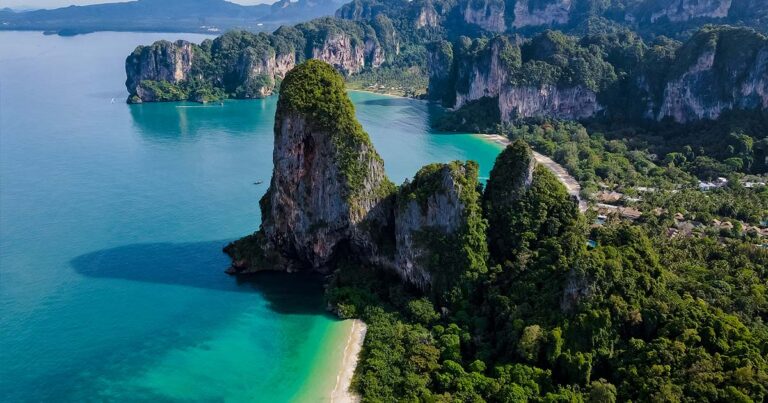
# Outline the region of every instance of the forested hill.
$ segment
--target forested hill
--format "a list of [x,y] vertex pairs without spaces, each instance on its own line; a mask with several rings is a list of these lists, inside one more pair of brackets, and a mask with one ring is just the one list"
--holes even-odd
[[257,31],[276,29],[281,24],[290,24],[319,17],[332,15],[341,3],[335,0],[281,0],[271,5],[265,4],[250,6],[245,6],[222,0],[136,0],[124,2],[69,7],[47,10],[39,10],[16,13],[7,9],[0,11],[0,30],[41,30],[68,35],[100,31],[198,32],[203,33],[221,32],[236,28]]
[[513,33],[525,36],[548,29],[556,29],[571,33],[581,33],[591,30],[620,26],[636,31],[647,37],[662,35],[673,37],[685,36],[690,32],[705,24],[725,24],[749,26],[764,31],[768,30],[768,3],[761,0],[612,0],[603,1],[582,0],[353,0],[338,11],[337,16],[348,19],[370,21],[383,14],[396,21],[396,26],[407,29],[429,27],[444,31],[452,40],[461,35],[477,36],[489,33]]
[[[538,164],[526,140],[515,140],[500,153],[484,185],[480,181],[477,162],[429,163],[398,187],[385,176],[384,162],[355,116],[342,76],[328,64],[310,59],[287,73],[281,87],[275,116],[273,161],[275,166],[269,188],[259,203],[263,223],[255,232],[223,248],[233,261],[227,273],[250,276],[262,271],[317,271],[331,274],[327,290],[328,306],[342,318],[361,318],[369,325],[352,384],[364,402],[763,402],[768,395],[768,301],[765,284],[768,277],[768,242],[759,247],[757,233],[745,234],[741,222],[719,230],[669,236],[670,225],[684,231],[686,219],[711,220],[708,210],[720,217],[740,215],[750,223],[768,216],[768,188],[748,190],[735,181],[728,188],[706,194],[669,183],[671,192],[647,191],[641,195],[653,204],[633,223],[613,215],[597,224],[595,214],[581,215],[575,200],[547,167]],[[577,152],[586,164],[640,159],[622,154],[620,142],[611,142],[600,155],[591,154],[602,139],[578,133],[573,127],[542,126],[531,133],[557,137],[557,145],[591,144]],[[673,164],[635,173],[647,180],[681,176]],[[664,203],[668,196],[680,201]]]

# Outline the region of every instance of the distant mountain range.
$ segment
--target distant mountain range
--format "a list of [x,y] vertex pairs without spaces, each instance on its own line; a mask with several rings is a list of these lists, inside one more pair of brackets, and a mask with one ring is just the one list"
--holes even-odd
[[252,31],[274,30],[278,25],[295,23],[318,17],[332,15],[341,4],[342,0],[280,0],[271,5],[265,4],[249,6],[240,5],[223,0],[138,0],[127,2],[68,7],[49,10],[40,10],[21,12],[15,12],[7,8],[0,10],[0,30],[39,30],[62,35],[72,35],[100,31],[147,31],[170,32],[215,33],[232,29],[244,29]]

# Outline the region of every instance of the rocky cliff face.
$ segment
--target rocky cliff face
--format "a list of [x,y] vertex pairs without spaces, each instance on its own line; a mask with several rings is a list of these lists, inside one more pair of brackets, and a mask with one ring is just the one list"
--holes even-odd
[[[239,273],[276,268],[286,270],[302,269],[325,270],[342,248],[346,252],[354,251],[363,256],[377,257],[380,234],[387,226],[391,211],[387,199],[394,188],[385,175],[382,161],[354,116],[354,109],[345,92],[343,80],[328,64],[315,60],[304,63],[285,76],[278,104],[275,125],[274,169],[269,190],[261,201],[262,225],[257,236],[250,240],[259,242],[257,246],[240,241],[231,245],[228,252],[234,258],[233,269]],[[313,89],[320,89],[321,96],[312,93]]]
[[546,4],[542,7],[535,7],[530,0],[517,0],[514,9],[514,14],[513,27],[518,28],[544,26],[563,25],[569,23],[571,12],[572,0],[554,0]]
[[[497,103],[500,121],[512,121],[519,118],[542,117],[579,120],[602,115],[634,119],[672,120],[683,123],[706,119],[717,119],[727,110],[766,110],[768,106],[768,37],[749,29],[723,26],[709,26],[698,31],[683,45],[667,40],[648,48],[645,56],[638,55],[626,61],[595,52],[588,38],[578,40],[552,31],[548,31],[518,45],[503,37],[473,40],[461,39],[451,46],[444,43],[433,44],[429,51],[430,85],[430,98],[443,101],[445,106],[459,109],[479,100]],[[448,60],[445,49],[451,51],[452,66],[450,72],[444,65]]]
[[330,36],[324,40],[321,46],[312,49],[312,57],[327,62],[346,75],[354,74],[361,70],[365,64],[365,51],[358,44],[352,45],[352,39],[349,35],[342,33],[338,33]]
[[487,253],[478,186],[478,165],[473,162],[429,165],[421,169],[412,182],[407,182],[398,190],[386,177],[382,161],[354,116],[353,107],[346,94],[342,78],[329,64],[316,60],[311,60],[298,66],[286,75],[281,89],[275,125],[274,169],[269,189],[261,201],[262,225],[256,233],[228,245],[224,250],[232,259],[232,266],[228,271],[234,274],[270,270],[307,270],[328,271],[341,258],[352,259],[393,271],[407,282],[423,290],[446,290],[456,284],[466,270],[484,271]]
[[427,27],[432,28],[437,27],[440,23],[440,17],[437,11],[434,6],[431,2],[427,2],[418,8],[417,15],[415,22],[415,27],[418,29]]
[[505,0],[471,0],[466,2],[463,12],[463,18],[466,23],[476,25],[487,31],[494,32],[503,32],[507,29],[505,21]]
[[462,57],[457,68],[457,85],[456,98],[454,107],[459,108],[469,102],[485,97],[494,98],[499,96],[502,88],[508,82],[508,69],[501,54],[511,45],[505,37],[497,37],[483,50],[475,53],[474,57]]
[[[530,77],[521,73],[521,59],[520,48],[504,37],[496,37],[488,42],[480,41],[462,44],[462,50],[456,52],[453,74],[454,85],[451,89],[456,93],[453,99],[444,96],[440,99],[448,99],[447,106],[458,109],[471,102],[486,98],[497,100],[501,121],[508,121],[519,118],[540,117],[551,117],[561,119],[579,119],[592,117],[603,109],[597,99],[597,93],[582,85],[566,86],[542,83],[529,83],[525,81],[536,81],[538,77]],[[430,70],[430,78],[436,82],[430,88],[438,87],[439,78],[446,73],[442,70],[434,71]],[[437,61],[429,66],[438,65]]]
[[725,30],[704,30],[700,32],[678,51],[678,61],[672,68],[672,78],[665,85],[658,113],[648,112],[659,120],[669,118],[681,123],[704,119],[717,119],[725,110],[738,109],[768,109],[768,38],[754,33],[750,34],[736,29]]
[[604,108],[598,103],[596,93],[582,86],[560,88],[554,85],[546,84],[539,86],[505,86],[499,96],[499,108],[503,122],[517,118],[540,117],[548,117],[574,120],[592,117]]
[[131,95],[137,95],[141,100],[151,102],[155,100],[155,94],[151,89],[142,86],[141,82],[146,80],[153,81],[164,81],[175,84],[188,79],[195,57],[194,45],[189,42],[180,40],[175,42],[159,41],[150,46],[138,46],[126,60],[126,87]]
[[294,52],[288,52],[290,53],[279,54],[276,56],[275,63],[274,76],[279,78],[280,80],[284,79],[286,75],[289,71],[295,67],[296,63],[296,56]]
[[652,23],[665,18],[672,22],[676,22],[687,21],[696,18],[722,18],[727,17],[731,6],[732,0],[674,0],[669,5],[662,9],[652,13],[650,19]]
[[465,192],[475,192],[474,188],[466,189],[477,184],[477,166],[472,163],[464,164],[456,162],[448,164],[434,164],[423,167],[416,175],[412,181],[403,185],[398,193],[395,217],[396,251],[396,261],[397,272],[403,280],[423,290],[429,290],[437,268],[434,264],[437,251],[430,242],[434,239],[453,236],[466,226],[469,214]]
[[446,104],[452,104],[454,95],[451,83],[451,68],[454,56],[453,51],[453,47],[450,42],[443,41],[433,43],[428,46],[427,61],[427,67],[429,74],[428,95],[430,99],[443,101]]
[[275,88],[277,78],[282,78],[288,70],[294,66],[296,57],[292,54],[286,55],[281,55],[279,65],[277,57],[272,49],[257,51],[253,49],[248,49],[243,52],[235,67],[235,74],[239,77],[238,81],[242,89],[240,91],[239,96],[243,98],[262,98],[271,95]]
[[274,94],[276,85],[298,61],[313,58],[328,62],[345,75],[353,75],[366,68],[377,68],[386,61],[388,53],[395,55],[399,52],[399,40],[392,22],[386,16],[380,15],[371,24],[325,18],[292,27],[282,27],[272,34],[257,34],[241,31],[229,32],[213,40],[205,40],[201,46],[182,41],[174,43],[161,41],[149,46],[140,46],[126,59],[127,87],[130,94],[128,102],[151,102],[161,100],[183,100],[202,101],[209,98],[225,97],[240,98],[260,98]]

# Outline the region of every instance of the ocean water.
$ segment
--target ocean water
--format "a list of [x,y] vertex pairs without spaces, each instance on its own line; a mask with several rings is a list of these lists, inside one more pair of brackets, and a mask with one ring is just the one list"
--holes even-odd
[[[123,61],[135,46],[156,40],[183,38],[200,42],[205,36],[179,34],[101,33],[72,37],[45,36],[29,32],[0,32],[0,401],[292,401],[311,384],[321,394],[333,386],[345,324],[323,312],[322,277],[266,274],[241,282],[222,273],[229,261],[220,251],[227,242],[254,231],[259,225],[258,201],[270,180],[275,98],[210,105],[174,103],[128,106],[125,102]],[[440,110],[423,102],[363,93],[351,93],[358,116],[386,163],[387,174],[398,184],[428,162],[475,159],[486,177],[499,148],[472,135],[447,135],[430,132],[429,122]]]

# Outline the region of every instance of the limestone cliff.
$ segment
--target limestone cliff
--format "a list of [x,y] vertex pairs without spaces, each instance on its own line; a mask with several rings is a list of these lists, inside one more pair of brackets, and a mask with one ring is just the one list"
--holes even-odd
[[141,83],[145,81],[163,81],[174,84],[179,83],[188,79],[195,59],[195,44],[180,40],[175,42],[159,41],[150,46],[138,46],[126,60],[125,65],[127,78],[126,85],[130,95],[138,97],[138,101],[155,101],[157,97],[154,91],[148,86]]
[[454,54],[453,53],[453,47],[450,42],[445,41],[441,41],[430,44],[427,49],[427,67],[429,74],[428,95],[430,99],[442,101],[445,104],[453,104],[453,100],[455,96],[451,82],[451,77]]
[[658,120],[669,118],[681,123],[704,119],[717,119],[725,110],[738,109],[768,109],[768,38],[755,32],[736,28],[702,29],[678,51],[675,64],[671,66],[670,77],[665,86],[659,103],[660,107],[655,115]]
[[433,28],[439,26],[441,18],[433,3],[429,1],[423,4],[416,10],[417,16],[415,20],[415,26],[417,29],[422,28]]
[[453,107],[459,108],[469,102],[486,97],[493,98],[498,97],[502,88],[508,81],[508,73],[512,67],[508,63],[516,63],[510,59],[519,59],[519,49],[512,46],[506,37],[496,37],[487,44],[477,41],[472,44],[465,44],[460,54],[456,70],[456,98]]
[[733,0],[674,0],[665,7],[657,11],[653,12],[650,18],[652,23],[665,18],[670,21],[675,22],[686,21],[696,18],[722,18],[727,17]]
[[[449,79],[442,78],[444,82],[453,82],[454,97],[442,95],[438,99],[447,100],[446,106],[458,109],[472,102],[486,98],[496,100],[502,121],[533,117],[551,117],[561,119],[581,119],[594,116],[604,108],[597,100],[597,92],[578,80],[572,79],[572,74],[561,80],[557,77],[538,77],[528,72],[539,68],[544,62],[552,66],[558,61],[567,60],[568,55],[552,54],[551,49],[557,49],[549,39],[550,33],[540,35],[525,45],[528,59],[524,65],[521,54],[521,47],[512,43],[508,38],[501,36],[488,40],[460,41],[454,59],[453,76]],[[439,79],[446,73],[442,70],[436,71],[430,70],[430,78],[435,84],[430,83],[430,88],[438,88]],[[565,76],[567,69],[557,66],[554,70]],[[604,64],[595,63],[597,68],[605,68]],[[557,81],[569,81],[569,84],[562,84]],[[608,78],[608,73],[600,75]],[[430,63],[430,67],[439,63]]]
[[549,84],[543,84],[539,86],[504,86],[499,96],[499,108],[503,122],[518,118],[541,117],[549,117],[560,119],[578,120],[594,116],[604,108],[597,102],[597,93],[582,86],[568,87],[563,88]]
[[267,269],[294,270],[302,269],[325,270],[339,251],[352,252],[375,261],[379,254],[381,232],[386,231],[392,211],[388,198],[394,188],[385,175],[382,161],[354,116],[354,109],[346,94],[342,78],[327,63],[311,60],[297,67],[286,75],[279,98],[275,122],[274,170],[269,189],[261,202],[262,226],[256,235],[232,244],[226,250],[233,258],[233,269],[237,272],[247,272]]
[[505,0],[470,0],[465,3],[463,14],[463,18],[466,23],[476,25],[487,31],[494,32],[503,32],[507,29],[505,21],[505,10],[506,4]]
[[[648,46],[634,37],[641,51],[622,59],[609,44],[598,52],[591,37],[576,38],[553,31],[547,31],[530,39],[513,43],[512,39],[502,36],[472,40],[461,38],[451,45],[443,42],[433,44],[428,55],[431,99],[441,100],[445,106],[456,109],[469,108],[481,99],[485,106],[494,101],[498,107],[498,120],[506,122],[522,118],[541,117],[578,120],[601,116],[635,119],[670,120],[683,123],[706,119],[716,119],[729,110],[768,110],[768,37],[750,29],[725,26],[708,26],[698,31],[685,43],[661,39]],[[469,111],[459,111],[465,121]],[[450,70],[444,66],[450,59],[452,63]]]
[[517,0],[515,4],[514,11],[513,27],[517,28],[546,26],[563,25],[569,23],[573,0],[556,0],[547,2],[541,7],[540,2],[536,2],[529,0]]
[[276,87],[290,69],[303,60],[314,58],[328,62],[345,75],[353,75],[367,68],[379,68],[387,59],[388,52],[395,56],[399,51],[399,41],[392,23],[384,15],[374,21],[373,25],[329,18],[324,18],[292,27],[282,27],[272,34],[231,31],[213,40],[206,40],[200,46],[182,41],[174,43],[161,41],[149,46],[140,46],[126,59],[127,87],[129,94],[129,102],[146,102],[178,100],[202,101],[224,97],[239,98],[261,98],[274,94]]
[[472,162],[428,165],[420,170],[413,180],[402,185],[399,190],[387,179],[382,161],[354,116],[354,109],[345,92],[342,77],[329,64],[311,59],[287,73],[282,85],[275,122],[274,169],[269,188],[260,202],[262,221],[260,229],[254,234],[229,244],[224,250],[233,260],[229,273],[238,274],[269,270],[297,271],[302,270],[330,271],[341,258],[390,270],[415,287],[441,295],[448,290],[459,287],[464,274],[484,271],[488,253],[485,241],[486,222],[482,219],[477,163]]
[[461,268],[452,266],[457,263],[449,259],[449,255],[458,255],[459,260],[472,261],[471,254],[483,255],[484,247],[477,250],[463,250],[455,244],[462,237],[471,237],[471,225],[476,225],[479,212],[479,194],[477,190],[478,181],[477,177],[478,167],[474,162],[462,163],[457,161],[449,164],[433,164],[423,167],[416,175],[413,180],[402,185],[397,196],[397,206],[395,211],[396,261],[397,272],[403,280],[423,290],[430,290],[434,284],[443,290]]
[[312,57],[327,62],[346,75],[354,74],[361,70],[365,64],[365,50],[358,44],[353,45],[352,39],[349,35],[342,33],[330,35],[319,47],[312,48]]

